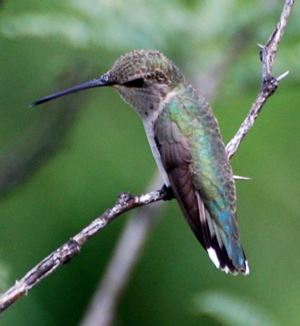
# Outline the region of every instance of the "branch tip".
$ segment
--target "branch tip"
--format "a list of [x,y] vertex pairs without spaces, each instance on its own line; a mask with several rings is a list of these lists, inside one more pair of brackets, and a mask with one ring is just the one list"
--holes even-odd
[[282,74],[278,77],[277,76],[277,80],[278,82],[285,78],[289,73],[289,71],[286,71],[286,72]]
[[252,179],[249,177],[239,176],[235,175],[233,176],[235,180],[243,180],[248,181]]

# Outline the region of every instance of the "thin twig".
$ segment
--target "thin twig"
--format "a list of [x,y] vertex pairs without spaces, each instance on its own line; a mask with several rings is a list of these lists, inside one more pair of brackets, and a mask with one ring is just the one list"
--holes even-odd
[[226,150],[230,159],[236,152],[242,141],[246,135],[253,126],[263,106],[267,100],[276,90],[280,81],[289,73],[287,71],[276,79],[272,74],[273,64],[279,43],[282,37],[294,4],[294,0],[286,0],[279,20],[276,27],[265,46],[259,45],[261,49],[260,54],[260,58],[262,62],[262,83],[260,91],[248,114],[235,135],[227,145]]
[[72,259],[79,253],[82,246],[84,244],[93,236],[118,216],[129,210],[155,202],[164,199],[166,195],[166,190],[162,188],[162,190],[150,192],[149,193],[134,197],[127,193],[121,193],[118,198],[116,204],[111,208],[107,210],[79,233],[73,237],[67,242],[53,252],[31,270],[20,280],[0,297],[0,314],[5,310],[20,297],[28,293],[28,291],[43,279],[56,270],[60,266],[68,262]]
[[[115,205],[95,220],[88,226],[59,248],[53,252],[25,275],[22,279],[18,281],[0,297],[0,314],[5,310],[20,297],[28,293],[29,290],[63,264],[68,262],[78,254],[83,244],[118,216],[131,209],[161,200],[167,197],[167,191],[161,190],[152,192],[139,196],[133,197],[128,193],[121,193]],[[249,113],[236,134],[226,147],[229,158],[231,158],[237,150],[243,139],[253,125],[264,104],[267,100],[276,90],[279,81],[285,77],[287,73],[282,74],[279,78],[272,77],[272,68],[278,45],[281,39],[291,12],[295,0],[287,0],[285,4],[277,26],[267,43],[261,50],[261,60],[263,64],[263,77],[261,89]]]

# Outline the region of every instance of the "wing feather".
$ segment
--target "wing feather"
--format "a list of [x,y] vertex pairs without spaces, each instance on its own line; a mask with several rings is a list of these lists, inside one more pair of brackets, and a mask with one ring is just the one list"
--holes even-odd
[[[200,192],[196,187],[194,183],[193,176],[194,171],[192,165],[192,160],[190,148],[189,137],[185,136],[181,133],[177,124],[174,120],[167,123],[159,123],[154,124],[156,138],[155,141],[161,157],[163,166],[167,173],[171,186],[182,211],[190,227],[201,244],[205,248],[214,264],[226,272],[230,272],[236,274],[239,270],[244,273],[248,273],[248,268],[246,260],[239,241],[237,230],[235,226],[232,235],[228,235],[219,225],[219,221],[214,219],[205,205]],[[239,257],[243,257],[243,262],[231,257],[236,250]],[[228,240],[228,236],[233,238]]]

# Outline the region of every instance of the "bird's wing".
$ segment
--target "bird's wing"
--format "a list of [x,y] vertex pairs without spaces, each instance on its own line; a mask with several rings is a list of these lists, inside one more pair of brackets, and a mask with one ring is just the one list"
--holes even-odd
[[[193,175],[194,171],[190,146],[190,136],[184,135],[177,122],[170,116],[167,117],[163,115],[169,115],[169,107],[161,115],[154,125],[155,141],[162,160],[162,164],[168,176],[172,188],[177,200],[186,219],[192,230],[201,244],[205,248],[214,264],[223,270],[235,274],[239,271],[248,274],[248,268],[243,251],[239,242],[236,224],[233,226],[236,230],[228,233],[214,216],[210,212],[202,197],[205,196],[205,189],[201,191],[196,187]],[[235,223],[235,215],[233,218]]]

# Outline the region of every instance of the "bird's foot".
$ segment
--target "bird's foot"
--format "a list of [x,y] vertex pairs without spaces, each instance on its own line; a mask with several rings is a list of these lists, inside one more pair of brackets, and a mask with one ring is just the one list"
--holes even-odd
[[171,200],[175,198],[175,195],[171,187],[164,184],[162,188],[161,187],[161,191],[165,193],[165,195],[163,199],[164,201]]

